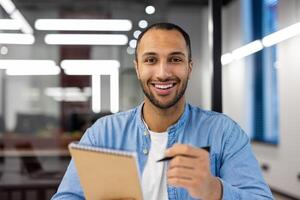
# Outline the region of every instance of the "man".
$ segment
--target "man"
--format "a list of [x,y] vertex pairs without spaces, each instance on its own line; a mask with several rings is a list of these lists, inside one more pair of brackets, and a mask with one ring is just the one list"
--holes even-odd
[[[238,125],[226,116],[218,113],[202,110],[186,103],[184,95],[192,69],[192,65],[190,41],[188,34],[178,26],[168,23],[160,23],[149,26],[139,37],[136,50],[135,69],[145,95],[143,104],[131,110],[99,119],[92,127],[88,129],[82,138],[81,143],[94,146],[133,151],[138,153],[139,168],[142,173],[142,187],[145,199],[235,199],[273,199],[270,191],[263,179],[257,162],[251,150],[248,137]],[[63,199],[64,197],[72,199],[83,199],[84,195],[72,160],[59,188],[53,199]],[[164,156],[175,156],[168,162],[155,162]],[[210,154],[203,147],[210,146]]]

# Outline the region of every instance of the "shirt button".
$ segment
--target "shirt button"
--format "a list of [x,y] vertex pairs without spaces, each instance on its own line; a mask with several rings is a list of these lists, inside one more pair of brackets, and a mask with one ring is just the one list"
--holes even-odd
[[147,131],[144,131],[144,132],[145,137],[148,133]]
[[147,149],[143,149],[143,152],[146,156],[148,154],[148,150]]

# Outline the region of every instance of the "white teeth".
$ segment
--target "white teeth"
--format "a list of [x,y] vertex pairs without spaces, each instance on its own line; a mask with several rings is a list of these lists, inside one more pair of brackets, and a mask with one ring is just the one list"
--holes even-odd
[[155,85],[156,88],[163,89],[167,89],[172,87],[173,85],[174,84],[171,84],[167,85]]

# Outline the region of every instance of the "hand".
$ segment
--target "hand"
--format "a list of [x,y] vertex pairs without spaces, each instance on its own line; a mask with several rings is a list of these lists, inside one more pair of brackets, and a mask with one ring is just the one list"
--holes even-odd
[[165,156],[175,156],[169,163],[167,175],[168,183],[176,187],[182,187],[188,190],[189,194],[194,198],[209,199],[215,199],[213,200],[221,199],[222,193],[222,187],[221,183],[218,178],[211,175],[210,170],[210,166],[209,153],[205,150],[187,145],[181,144],[174,144],[171,148],[167,149]]

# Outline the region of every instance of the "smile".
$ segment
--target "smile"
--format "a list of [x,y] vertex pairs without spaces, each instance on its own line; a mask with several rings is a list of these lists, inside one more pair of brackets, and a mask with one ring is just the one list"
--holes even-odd
[[172,84],[153,84],[155,88],[165,90],[172,88],[175,84],[174,83]]

